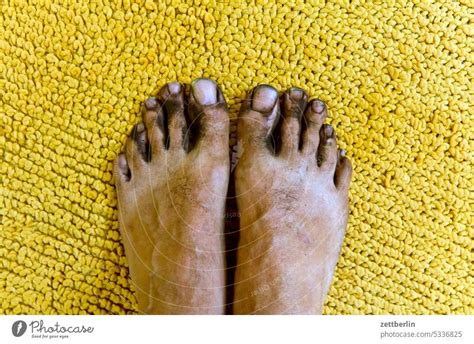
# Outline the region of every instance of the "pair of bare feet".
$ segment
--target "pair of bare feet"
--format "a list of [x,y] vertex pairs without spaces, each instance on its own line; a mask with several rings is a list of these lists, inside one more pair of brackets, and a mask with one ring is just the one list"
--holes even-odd
[[[229,151],[229,117],[225,100],[218,86],[210,79],[197,79],[188,87],[175,83],[166,84],[155,97],[146,100],[142,112],[142,123],[135,126],[126,144],[125,153],[116,158],[114,170],[118,196],[120,228],[140,311],[144,313],[173,314],[223,314],[225,307],[224,213],[230,172]],[[318,100],[309,101],[306,92],[293,87],[281,95],[271,86],[261,85],[255,88],[243,103],[238,125],[238,138],[241,151],[235,174],[236,197],[240,215],[240,232],[235,279],[235,294],[232,301],[235,314],[320,314],[327,294],[342,243],[348,216],[348,191],[352,170],[350,162],[337,147],[333,128],[323,123],[328,113],[325,104]]]

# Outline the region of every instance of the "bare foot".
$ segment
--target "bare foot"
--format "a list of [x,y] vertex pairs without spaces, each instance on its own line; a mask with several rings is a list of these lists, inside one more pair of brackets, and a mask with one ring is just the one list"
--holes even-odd
[[254,89],[249,99],[244,102],[238,126],[239,144],[242,150],[236,170],[236,188],[238,205],[240,213],[240,237],[235,287],[234,312],[240,314],[320,314],[330,285],[344,235],[348,217],[348,191],[352,170],[350,161],[337,149],[335,133],[332,127],[323,123],[327,115],[327,110],[323,102],[316,100],[309,102],[307,94],[299,88],[293,88],[284,93],[278,102],[278,93],[272,86],[260,85]]
[[228,136],[228,111],[223,95],[215,83],[208,79],[196,79],[187,93],[179,83],[166,84],[161,90],[157,98],[149,98],[144,105],[142,115],[143,122],[135,126],[126,144],[125,154],[119,155],[115,162],[114,172],[118,195],[120,228],[130,268],[130,272],[137,294],[139,310],[145,313],[172,314],[221,314],[224,310],[224,257],[223,234],[225,201],[229,175]]

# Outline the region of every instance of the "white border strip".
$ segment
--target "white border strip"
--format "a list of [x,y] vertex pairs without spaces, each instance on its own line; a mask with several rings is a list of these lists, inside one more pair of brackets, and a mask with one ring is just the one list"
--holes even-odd
[[[287,344],[322,343],[440,343],[474,343],[472,327],[474,323],[472,316],[0,316],[0,344],[19,343],[88,343],[129,343],[133,344],[150,343],[215,343],[224,344],[283,343]],[[18,337],[13,336],[13,331],[24,334]]]

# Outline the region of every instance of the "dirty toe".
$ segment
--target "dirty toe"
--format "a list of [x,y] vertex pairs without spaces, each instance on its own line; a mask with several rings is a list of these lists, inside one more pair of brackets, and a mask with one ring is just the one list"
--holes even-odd
[[188,104],[189,128],[194,139],[189,143],[193,146],[197,145],[202,149],[212,150],[216,153],[228,153],[229,125],[229,116],[226,102],[222,92],[214,81],[206,78],[201,78],[193,81],[191,84]]
[[337,150],[336,137],[334,129],[331,125],[326,124],[321,127],[320,132],[320,139],[317,159],[318,165],[321,171],[329,176],[333,177],[335,169],[337,162]]
[[326,106],[324,102],[318,99],[315,99],[310,101],[307,107],[302,120],[302,145],[301,149],[304,155],[313,157],[316,156],[320,140],[320,130],[324,122],[327,117],[327,110]]
[[167,132],[166,145],[166,149],[178,149],[180,150],[186,147],[186,140],[185,142],[187,126],[186,126],[184,98],[183,89],[182,85],[176,82],[172,82],[167,84],[161,88],[158,95],[161,103],[164,109],[165,117],[166,118],[165,123],[167,126],[166,134]]
[[145,126],[147,134],[146,136],[150,146],[151,159],[159,155],[165,148],[165,143],[167,134],[166,119],[166,114],[162,107],[161,103],[159,101],[156,97],[150,97],[144,102],[142,110],[142,120]]
[[144,123],[139,123],[133,127],[131,134],[127,140],[125,151],[126,159],[130,168],[132,175],[140,169],[143,168],[150,159],[149,152],[149,148],[146,130]]
[[346,192],[349,188],[350,183],[352,174],[352,165],[350,160],[346,156],[346,150],[338,150],[338,159],[335,173],[334,178],[334,182],[337,188],[341,190]]
[[239,117],[238,128],[238,136],[243,145],[244,151],[250,152],[254,150],[264,149],[268,148],[268,142],[277,123],[279,106],[278,101],[278,93],[276,89],[268,85],[259,85],[253,89],[250,95],[243,103]]
[[124,153],[120,153],[114,162],[114,170],[113,170],[116,183],[119,184],[129,181],[131,177],[131,173]]
[[281,108],[282,112],[281,119],[281,130],[280,134],[281,148],[280,154],[288,157],[289,156],[294,154],[299,150],[301,127],[301,120],[308,101],[308,97],[305,91],[296,87],[292,87],[281,96]]

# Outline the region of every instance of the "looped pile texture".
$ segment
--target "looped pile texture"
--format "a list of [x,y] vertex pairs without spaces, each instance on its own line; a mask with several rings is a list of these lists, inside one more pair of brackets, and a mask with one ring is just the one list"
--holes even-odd
[[258,83],[269,83],[282,90],[294,85],[327,102],[341,148],[346,149],[355,167],[350,199],[350,221],[335,276],[324,311],[329,314],[434,313],[474,313],[472,262],[473,217],[472,128],[473,27],[468,18],[474,9],[464,2],[338,0],[328,4],[301,0],[213,1],[207,0],[171,1],[45,0],[0,2],[0,95],[2,164],[0,251],[0,312],[11,314],[28,313],[134,313],[136,308],[118,228],[116,196],[112,178],[112,161],[122,149],[129,131],[138,120],[140,103],[166,82],[177,80],[185,84],[200,76],[213,78],[221,85],[235,119],[241,99]]

